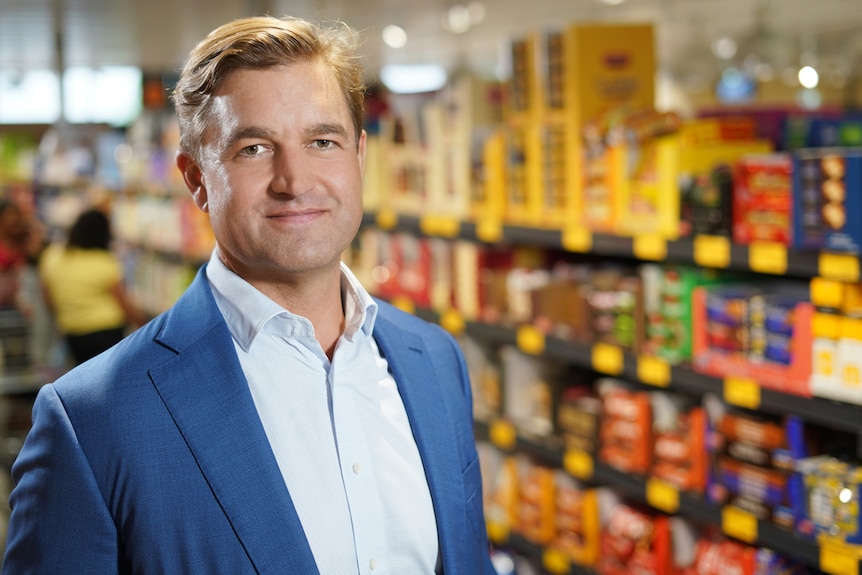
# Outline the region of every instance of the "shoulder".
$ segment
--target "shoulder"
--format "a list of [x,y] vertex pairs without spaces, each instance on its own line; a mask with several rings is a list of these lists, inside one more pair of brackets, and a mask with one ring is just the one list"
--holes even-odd
[[106,396],[124,387],[137,385],[142,381],[148,380],[148,371],[176,355],[157,343],[156,339],[164,324],[164,318],[160,316],[130,334],[117,344],[94,358],[73,368],[58,379],[54,384],[61,396],[65,398],[81,393],[92,399],[96,395]]
[[424,338],[428,337],[433,338],[445,337],[449,334],[437,325],[426,320],[418,316],[404,311],[385,301],[375,298],[378,307],[377,324],[383,329],[406,330]]
[[42,270],[53,265],[62,255],[65,248],[61,245],[56,243],[52,243],[45,248],[40,255],[38,264],[41,271]]
[[461,349],[454,337],[438,325],[413,314],[405,312],[389,303],[375,298],[378,305],[378,314],[375,329],[385,333],[390,337],[397,337],[408,342],[418,338],[422,347],[428,351],[433,360],[453,360],[460,361],[461,355]]

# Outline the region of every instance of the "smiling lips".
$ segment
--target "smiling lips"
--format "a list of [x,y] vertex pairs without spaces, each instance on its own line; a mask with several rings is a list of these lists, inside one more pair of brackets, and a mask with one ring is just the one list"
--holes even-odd
[[325,212],[326,210],[322,208],[312,209],[293,210],[277,212],[269,214],[266,217],[270,219],[289,219],[293,220],[300,219],[310,219]]

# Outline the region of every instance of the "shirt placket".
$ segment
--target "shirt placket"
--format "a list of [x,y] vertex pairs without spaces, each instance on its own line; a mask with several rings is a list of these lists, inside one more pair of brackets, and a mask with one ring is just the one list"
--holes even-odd
[[355,386],[362,384],[357,379],[357,374],[367,373],[358,363],[356,342],[343,337],[336,352],[336,360],[331,365],[328,377],[332,392],[333,419],[340,462],[340,466],[352,522],[357,559],[360,574],[377,575],[388,572],[383,544],[386,538],[381,536],[383,514],[380,508],[377,473],[381,472],[372,460],[366,438],[367,431],[363,426],[356,403]]

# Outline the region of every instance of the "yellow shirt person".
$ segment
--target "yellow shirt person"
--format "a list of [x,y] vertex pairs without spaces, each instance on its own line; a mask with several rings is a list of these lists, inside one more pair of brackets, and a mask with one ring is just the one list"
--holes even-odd
[[66,245],[54,244],[46,248],[39,261],[39,273],[47,301],[59,330],[65,337],[75,363],[81,363],[121,340],[130,325],[137,327],[142,323],[138,313],[131,304],[124,290],[122,266],[116,255],[109,250],[110,232],[108,218],[100,210],[90,210],[83,213],[72,227]]

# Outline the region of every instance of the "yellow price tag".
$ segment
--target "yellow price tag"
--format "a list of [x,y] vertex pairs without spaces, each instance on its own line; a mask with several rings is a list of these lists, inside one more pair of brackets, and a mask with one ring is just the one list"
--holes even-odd
[[693,246],[694,250],[694,259],[697,264],[701,266],[713,268],[725,268],[729,266],[731,258],[730,242],[728,238],[723,236],[699,235],[695,237]]
[[665,238],[658,234],[640,234],[633,237],[633,252],[636,258],[642,260],[646,260],[661,261],[665,259],[667,254],[667,242]]
[[545,569],[550,573],[557,575],[562,575],[570,572],[570,562],[568,557],[560,550],[552,548],[546,548],[543,552],[542,562]]
[[752,271],[764,273],[778,274],[782,274],[786,273],[788,260],[787,253],[787,247],[783,244],[776,242],[759,241],[751,243],[748,248],[749,260],[749,266]]
[[679,508],[679,489],[674,485],[660,478],[652,477],[646,481],[646,499],[648,504],[654,508],[669,514],[675,514]]
[[581,226],[573,226],[563,229],[561,240],[563,249],[574,252],[589,252],[592,247],[592,234],[590,230]]
[[440,236],[447,238],[454,238],[459,236],[461,232],[461,220],[451,216],[441,217],[438,232]]
[[462,334],[464,331],[466,324],[462,314],[457,309],[449,309],[442,314],[440,318],[440,325],[451,334],[456,336]]
[[390,209],[384,209],[377,212],[376,219],[377,227],[384,231],[393,229],[397,224],[398,220],[398,216],[396,212]]
[[411,314],[415,314],[415,305],[413,301],[409,298],[404,296],[395,296],[392,301],[392,305],[401,310]]
[[508,541],[510,532],[508,525],[497,521],[487,521],[486,524],[487,534],[490,541],[497,544],[502,544]]
[[491,425],[489,429],[489,438],[492,444],[504,450],[510,450],[514,448],[517,438],[517,431],[513,424],[504,420],[496,420]]
[[761,401],[761,390],[760,386],[755,380],[730,376],[725,378],[723,387],[724,399],[730,404],[749,409],[759,409]]
[[564,453],[563,460],[563,467],[572,476],[582,480],[587,481],[592,478],[594,470],[594,462],[592,456],[586,452],[578,450],[568,450]]
[[592,365],[595,370],[606,374],[615,375],[622,374],[624,358],[622,349],[615,345],[599,342],[594,345],[592,349]]
[[859,556],[848,549],[838,547],[831,545],[821,545],[819,552],[819,566],[820,570],[831,575],[859,575]]
[[486,243],[497,243],[503,238],[503,227],[501,223],[498,219],[484,218],[477,221],[476,226],[476,235],[479,240]]
[[432,215],[426,215],[421,217],[419,224],[421,232],[427,235],[439,235],[440,225],[441,220],[438,216]]
[[545,335],[532,325],[521,325],[516,332],[516,346],[523,352],[532,355],[538,355],[544,352],[545,346]]
[[722,508],[722,530],[724,534],[747,543],[752,543],[756,541],[758,536],[758,523],[755,516],[732,505],[729,505]]
[[658,387],[666,387],[670,384],[671,378],[671,368],[669,363],[657,357],[648,355],[638,356],[637,367],[638,378],[641,382]]
[[813,305],[819,307],[840,308],[844,302],[845,288],[846,284],[840,281],[819,277],[813,277],[810,282],[810,298]]
[[857,256],[845,254],[821,253],[818,258],[818,265],[819,275],[824,277],[851,282],[859,281],[860,273],[859,261]]

